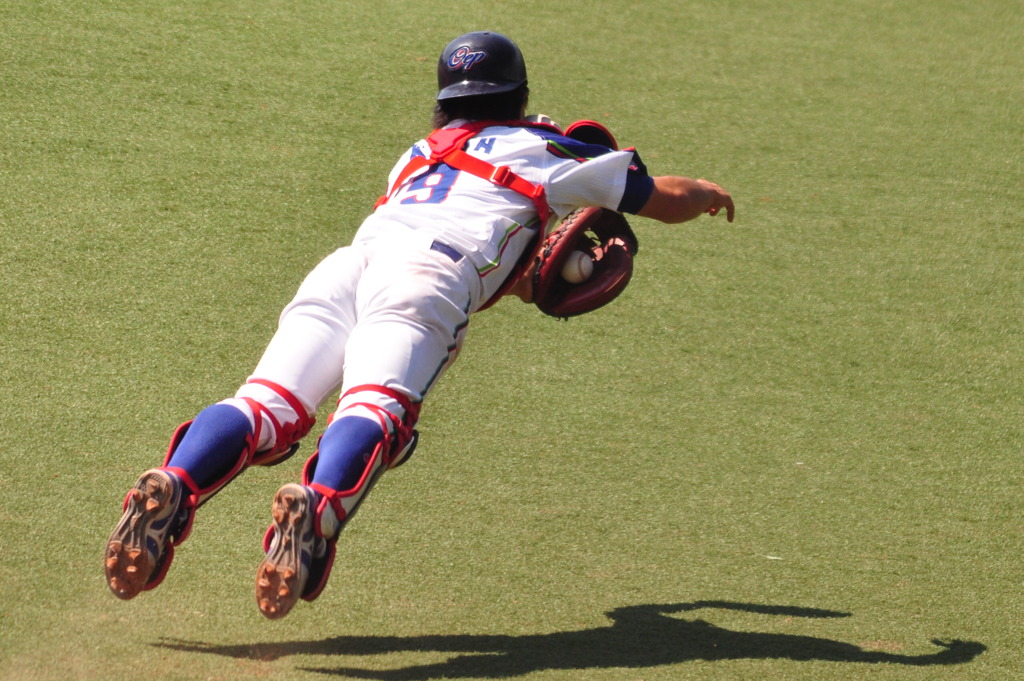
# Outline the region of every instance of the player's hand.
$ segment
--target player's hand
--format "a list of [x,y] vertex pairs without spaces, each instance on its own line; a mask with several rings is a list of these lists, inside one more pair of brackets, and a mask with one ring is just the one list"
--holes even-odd
[[702,179],[698,179],[697,182],[709,195],[709,206],[703,211],[712,216],[716,216],[722,209],[726,209],[727,219],[728,222],[733,222],[735,214],[735,207],[731,195],[720,186],[712,182]]
[[535,259],[513,286],[509,289],[505,295],[513,295],[519,297],[522,302],[527,303],[531,303],[533,299],[533,281],[537,266]]

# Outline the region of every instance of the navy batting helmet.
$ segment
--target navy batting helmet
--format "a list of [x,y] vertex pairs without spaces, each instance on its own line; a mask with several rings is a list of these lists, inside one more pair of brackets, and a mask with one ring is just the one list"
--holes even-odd
[[438,88],[437,101],[477,95],[495,94],[514,90],[527,81],[525,62],[521,51],[513,41],[499,33],[483,31],[467,33],[450,42],[442,52],[438,64]]

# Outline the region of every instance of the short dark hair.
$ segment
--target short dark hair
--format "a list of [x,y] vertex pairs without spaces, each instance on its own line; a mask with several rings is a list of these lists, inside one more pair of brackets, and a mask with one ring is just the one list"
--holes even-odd
[[528,100],[529,93],[528,84],[524,83],[517,88],[509,92],[462,97],[437,101],[434,110],[432,122],[435,129],[444,127],[455,120],[462,119],[473,121],[486,120],[509,121],[522,119]]

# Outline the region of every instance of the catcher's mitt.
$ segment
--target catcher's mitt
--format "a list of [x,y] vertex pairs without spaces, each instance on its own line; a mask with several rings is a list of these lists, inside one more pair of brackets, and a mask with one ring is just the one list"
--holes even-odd
[[[573,211],[551,232],[546,236],[538,254],[533,280],[533,303],[543,312],[554,317],[565,318],[590,312],[609,303],[625,289],[632,275],[633,257],[638,252],[638,241],[624,216],[617,212],[598,207],[585,207]],[[582,251],[592,258],[594,266],[592,274],[586,280],[576,284],[569,283],[561,274],[566,261],[574,251]]]

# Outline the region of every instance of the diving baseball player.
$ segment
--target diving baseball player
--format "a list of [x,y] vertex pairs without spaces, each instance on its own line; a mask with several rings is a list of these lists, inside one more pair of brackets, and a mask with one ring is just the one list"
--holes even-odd
[[282,486],[271,503],[272,523],[264,539],[265,557],[256,571],[256,602],[266,618],[284,617],[300,599],[314,600],[325,586],[334,560],[337,537],[383,472],[404,463],[417,444],[416,427],[423,401],[459,352],[472,314],[510,292],[530,301],[538,248],[549,224],[586,205],[675,223],[725,210],[731,222],[735,211],[730,195],[717,184],[678,176],[649,177],[636,152],[569,136],[552,124],[524,120],[528,94],[526,67],[520,50],[509,38],[494,32],[474,32],[456,38],[440,53],[433,135],[414,144],[399,160],[373,213],[362,223],[351,244],[333,252],[311,271],[280,316],[279,327],[249,379],[233,397],[208,407],[174,432],[162,466],[145,471],[125,498],[123,514],[106,544],[104,564],[108,585],[116,596],[127,600],[162,583],[177,548],[189,535],[198,508],[249,466],[275,464],[288,458],[314,426],[314,415],[330,397],[341,396],[299,482]]

